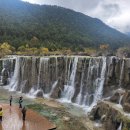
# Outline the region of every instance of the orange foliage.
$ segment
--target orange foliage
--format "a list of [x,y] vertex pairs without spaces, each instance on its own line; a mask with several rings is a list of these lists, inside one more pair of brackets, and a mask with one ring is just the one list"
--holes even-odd
[[104,44],[100,45],[100,47],[101,50],[105,50],[109,49],[109,45],[107,44]]

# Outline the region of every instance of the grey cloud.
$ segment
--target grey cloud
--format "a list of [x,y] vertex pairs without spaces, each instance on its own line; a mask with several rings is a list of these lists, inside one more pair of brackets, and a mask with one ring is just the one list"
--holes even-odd
[[118,4],[104,4],[103,7],[103,9],[105,13],[104,12],[104,17],[109,17],[117,15],[121,13],[121,11],[119,10],[121,10]]

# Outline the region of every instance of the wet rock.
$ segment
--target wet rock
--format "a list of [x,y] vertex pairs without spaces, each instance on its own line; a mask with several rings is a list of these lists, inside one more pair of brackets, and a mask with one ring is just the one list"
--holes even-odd
[[64,86],[64,82],[63,78],[59,78],[58,82],[56,86],[50,96],[52,98],[57,99],[61,97],[61,93],[63,90]]
[[116,92],[110,99],[111,102],[118,103],[119,102],[120,94],[121,93]]
[[43,97],[43,91],[38,91],[36,95],[36,97]]
[[117,117],[120,116],[120,112],[117,110],[116,110],[113,108],[108,104],[104,102],[99,102],[101,103],[98,103],[96,107],[91,111],[89,116],[91,116],[91,120],[93,116],[93,120],[96,120],[94,121],[98,120],[102,122],[105,127],[105,130],[117,130],[119,124],[117,123],[120,122],[120,119]]
[[122,104],[129,103],[130,103],[130,90],[127,90],[124,95],[122,100]]
[[107,118],[106,115],[102,115],[101,120],[101,122],[104,122],[106,119]]
[[[114,94],[112,94],[114,95],[110,97],[109,101],[119,104],[120,100],[121,100],[121,96],[124,96],[125,94],[125,90],[119,89],[117,90],[116,90]],[[121,102],[122,104],[122,101]]]
[[123,106],[123,110],[126,112],[129,112],[130,114],[130,104],[129,103],[125,103]]
[[5,67],[2,71],[2,83],[3,85],[7,85],[8,83],[9,74],[7,69]]
[[123,110],[126,112],[130,112],[130,90],[127,90],[124,94],[122,101]]

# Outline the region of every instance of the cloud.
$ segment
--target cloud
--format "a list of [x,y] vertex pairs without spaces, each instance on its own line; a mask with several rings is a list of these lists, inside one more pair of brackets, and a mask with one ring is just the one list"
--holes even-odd
[[116,1],[110,0],[104,0],[100,2],[93,11],[88,11],[89,15],[95,17],[99,18],[104,21],[104,22],[110,26],[115,28],[120,31],[125,32],[129,32],[130,30],[130,15],[129,17],[130,7],[129,9],[130,1],[128,0],[114,0]]
[[130,8],[130,0],[90,0],[92,1],[88,0],[25,0],[23,1],[28,1],[32,3],[47,4],[52,5],[56,5],[72,9],[76,11],[81,12],[87,15],[101,19],[103,21],[110,26],[115,28],[123,32],[127,32],[130,31],[130,14],[129,16]]

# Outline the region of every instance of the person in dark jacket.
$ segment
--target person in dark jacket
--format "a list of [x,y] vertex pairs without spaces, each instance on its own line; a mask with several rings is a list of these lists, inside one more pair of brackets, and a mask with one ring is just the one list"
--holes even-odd
[[23,121],[25,121],[26,115],[26,111],[27,111],[25,107],[23,107],[22,111],[22,115]]
[[9,101],[10,101],[10,106],[12,106],[12,102],[13,98],[11,94]]
[[21,96],[19,99],[19,108],[22,108],[23,97]]

